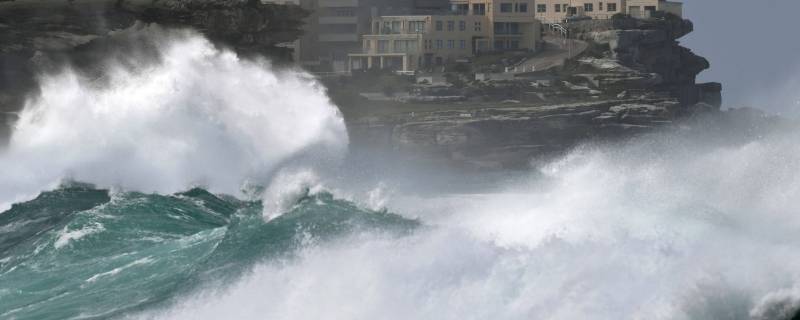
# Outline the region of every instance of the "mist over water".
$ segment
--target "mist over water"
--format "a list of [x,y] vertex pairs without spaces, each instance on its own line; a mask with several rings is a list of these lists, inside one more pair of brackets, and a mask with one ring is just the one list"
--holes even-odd
[[[347,137],[342,118],[317,84],[302,73],[272,70],[267,64],[242,60],[193,34],[182,34],[161,49],[162,63],[111,70],[103,84],[94,84],[73,72],[42,78],[42,96],[29,102],[15,130],[10,146],[0,157],[0,203],[27,200],[68,178],[123,190],[109,195],[99,190],[59,189],[0,215],[0,284],[0,317],[42,318],[233,319],[787,319],[800,305],[800,260],[796,256],[800,226],[800,131],[792,127],[746,140],[725,143],[680,131],[649,135],[618,144],[580,146],[561,158],[518,173],[516,180],[479,172],[467,176],[433,175],[410,168],[397,176],[389,170],[364,173],[364,163],[336,162],[346,153]],[[476,177],[492,182],[470,194],[432,188],[438,178],[472,182]],[[216,196],[199,189],[173,195],[197,185],[241,198]],[[391,166],[392,162],[369,164],[374,167]]]
[[585,146],[556,161],[532,170],[529,180],[483,194],[461,194],[419,195],[398,189],[388,203],[391,211],[418,217],[429,227],[403,239],[389,239],[364,232],[330,244],[305,248],[297,259],[287,263],[263,263],[230,288],[204,291],[163,313],[150,314],[146,317],[169,319],[212,319],[230,315],[241,318],[300,319],[336,318],[359,319],[716,319],[788,319],[800,303],[796,284],[800,275],[800,259],[795,258],[800,204],[800,150],[796,144],[798,132],[783,132],[754,141],[722,146],[684,138],[674,132],[614,146]]

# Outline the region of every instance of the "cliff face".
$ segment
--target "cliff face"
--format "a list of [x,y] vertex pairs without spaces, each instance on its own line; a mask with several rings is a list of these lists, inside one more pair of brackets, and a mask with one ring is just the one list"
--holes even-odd
[[[191,28],[203,33],[214,42],[230,47],[242,54],[255,54],[268,56],[279,62],[290,59],[291,50],[278,45],[296,40],[301,34],[302,19],[309,13],[296,6],[263,4],[259,1],[227,0],[165,0],[161,1],[135,0],[18,0],[9,2],[0,2],[0,112],[6,119],[0,118],[5,123],[14,116],[9,115],[20,108],[26,96],[36,88],[35,74],[66,62],[78,68],[91,68],[113,52],[130,48],[141,49],[142,45],[126,43],[115,37],[114,30],[122,30],[134,26],[137,22],[154,23],[164,26]],[[7,126],[0,125],[0,139],[6,135]]]
[[[407,113],[384,116],[352,117],[348,120],[354,146],[388,147],[402,154],[411,154],[469,166],[503,168],[527,166],[534,159],[560,153],[584,141],[620,139],[675,126],[682,121],[703,113],[718,112],[721,102],[721,85],[717,83],[696,84],[695,77],[710,66],[707,60],[680,46],[677,39],[693,31],[693,23],[673,16],[648,20],[624,19],[580,21],[569,25],[571,37],[588,42],[591,49],[571,60],[559,69],[536,74],[519,76],[514,80],[498,83],[474,83],[462,90],[466,101],[436,106],[437,111],[427,112],[415,111],[415,107],[409,105]],[[491,95],[470,98],[487,86],[515,101],[492,100]]]
[[680,46],[678,39],[692,32],[694,27],[691,21],[668,15],[658,19],[644,20],[629,18],[621,18],[609,20],[583,21],[572,24],[570,27],[575,37],[608,47],[608,56],[621,65],[640,72],[657,74],[661,80],[650,87],[655,90],[668,92],[686,106],[692,106],[700,101],[718,107],[721,103],[721,85],[717,83],[696,84],[696,75],[710,67],[708,60],[693,53],[690,49]]

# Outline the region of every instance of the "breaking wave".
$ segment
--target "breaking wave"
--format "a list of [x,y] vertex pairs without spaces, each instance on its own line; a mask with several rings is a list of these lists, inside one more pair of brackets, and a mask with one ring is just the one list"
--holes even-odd
[[7,209],[0,217],[0,318],[25,319],[327,319],[790,319],[800,305],[800,259],[796,258],[800,227],[800,134],[794,129],[735,144],[710,142],[677,132],[646,137],[619,145],[585,145],[556,160],[519,174],[527,177],[500,181],[481,193],[461,194],[426,187],[436,175],[396,177],[376,169],[375,185],[359,191],[368,175],[357,164],[339,163],[333,176],[318,169],[343,156],[348,140],[342,119],[318,84],[302,73],[275,70],[265,63],[243,60],[190,33],[176,33],[160,49],[160,63],[110,69],[102,83],[94,83],[73,72],[42,78],[41,96],[26,105],[8,148],[0,156],[0,201]]
[[0,182],[0,205],[6,208],[13,202],[29,199],[43,189],[56,187],[64,178],[90,182],[103,186],[150,192],[177,192],[193,185],[208,186],[216,191],[237,194],[245,182],[264,183],[278,165],[301,155],[321,161],[334,160],[342,155],[347,144],[346,129],[337,108],[330,103],[322,87],[307,75],[296,71],[275,69],[265,62],[243,60],[231,52],[218,49],[202,37],[189,32],[148,30],[140,32],[163,32],[157,63],[136,60],[134,65],[111,64],[101,79],[88,79],[71,70],[41,78],[41,94],[28,102],[15,126],[9,147],[0,154],[3,178]]

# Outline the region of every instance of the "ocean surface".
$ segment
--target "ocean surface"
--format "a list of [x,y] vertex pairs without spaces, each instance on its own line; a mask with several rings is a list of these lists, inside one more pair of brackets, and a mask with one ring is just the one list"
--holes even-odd
[[532,163],[529,170],[498,174],[438,170],[384,157],[354,159],[348,156],[348,136],[341,116],[315,79],[299,71],[274,69],[268,62],[244,60],[190,32],[160,30],[160,61],[141,64],[133,52],[123,63],[111,59],[101,82],[70,70],[41,76],[41,94],[28,102],[0,156],[0,319],[790,319],[800,307],[800,144],[800,131],[788,126],[744,139],[697,135],[692,129],[678,128],[613,144],[579,146],[548,163]]

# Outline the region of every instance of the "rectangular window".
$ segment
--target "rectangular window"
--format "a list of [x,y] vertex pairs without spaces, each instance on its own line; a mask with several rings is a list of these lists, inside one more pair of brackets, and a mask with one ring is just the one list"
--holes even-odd
[[485,15],[486,13],[486,5],[484,4],[473,4],[473,15]]
[[402,25],[401,21],[392,21],[392,23],[391,30],[393,34],[398,34],[402,33]]
[[435,27],[436,31],[443,31],[443,22],[441,21],[436,21]]
[[466,21],[462,20],[460,21],[459,22],[459,30],[461,31],[465,31],[466,29]]
[[519,12],[524,13],[528,12],[528,7],[527,3],[520,3],[519,6]]
[[482,23],[480,22],[475,22],[474,25],[474,31],[479,32],[482,30]]
[[443,40],[436,40],[436,47],[437,49],[441,49],[443,48],[443,44],[444,44]]
[[617,4],[615,3],[608,3],[607,6],[607,11],[610,12],[616,12],[617,10]]
[[501,3],[500,6],[500,11],[503,13],[509,13],[513,12],[513,4],[511,3]]
[[494,43],[494,49],[497,50],[503,50],[504,48],[504,41],[502,40],[495,40]]
[[[546,4],[538,4],[537,7],[537,12],[540,13],[545,13],[547,11],[547,7]],[[558,10],[555,11],[558,12]]]
[[603,11],[603,2],[599,2],[598,5],[598,11]]
[[394,48],[396,53],[412,53],[417,51],[417,41],[415,40],[395,40],[394,44],[395,48]]
[[352,8],[335,8],[333,14],[334,16],[347,17],[355,16],[355,10]]
[[587,12],[593,12],[593,9],[594,7],[592,3],[585,3],[584,6],[584,11]]
[[494,34],[506,34],[507,32],[505,23],[495,22],[494,25]]
[[455,47],[455,40],[449,40],[448,39],[447,44],[448,49],[454,49]]
[[519,41],[517,40],[510,40],[509,45],[509,49],[519,49]]
[[462,49],[466,49],[466,40],[460,40],[459,44],[459,48]]
[[384,53],[388,52],[389,46],[389,41],[387,40],[378,40],[378,46],[377,48],[379,53]]
[[425,29],[425,21],[409,21],[408,24],[408,32],[411,33],[424,33]]
[[[554,8],[555,10],[555,12],[561,12],[561,4],[555,4]],[[546,8],[545,9],[546,11]],[[538,12],[538,9],[537,10]]]
[[452,4],[451,9],[452,12],[456,14],[461,15],[467,15],[469,10],[469,4]]
[[507,23],[495,22],[494,25],[494,33],[497,34],[520,34],[519,27],[519,23]]
[[455,22],[453,21],[448,21],[447,24],[447,31],[454,31],[455,29]]

